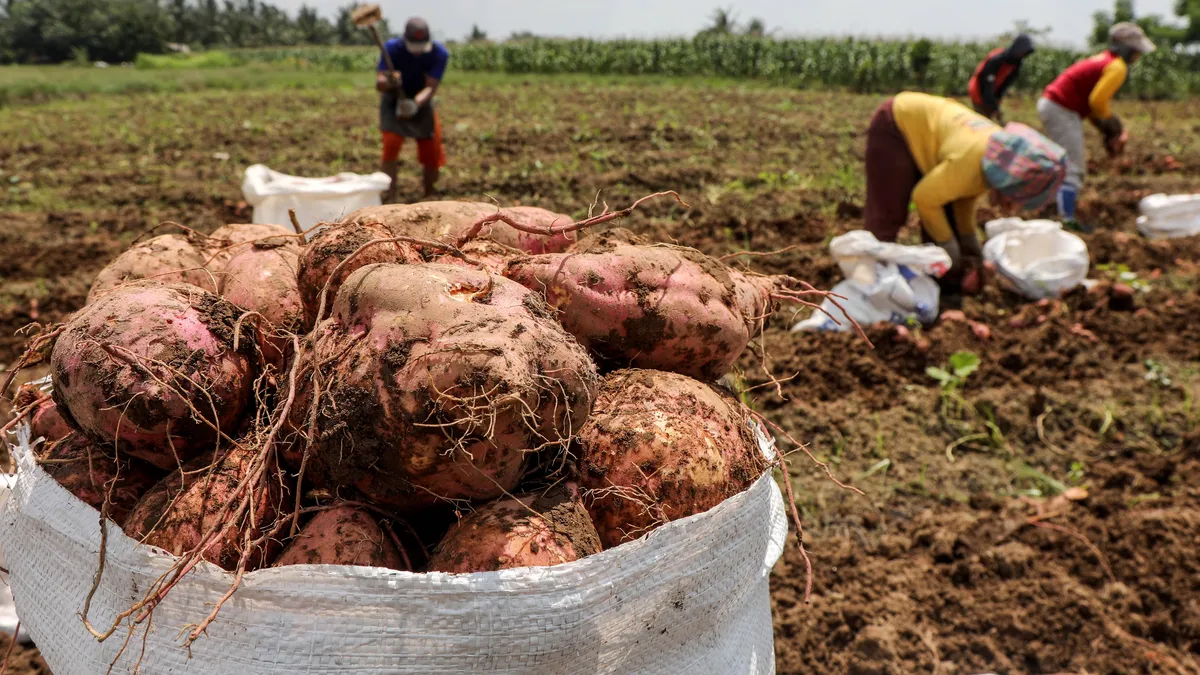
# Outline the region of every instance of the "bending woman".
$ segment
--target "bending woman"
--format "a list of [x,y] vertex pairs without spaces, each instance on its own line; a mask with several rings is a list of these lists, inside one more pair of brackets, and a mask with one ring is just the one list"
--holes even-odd
[[[894,242],[907,220],[910,202],[914,203],[922,224],[924,240],[944,248],[952,260],[952,272],[944,277],[947,286],[953,287],[982,265],[982,251],[976,229],[976,212],[980,198],[990,190],[994,204],[1015,204],[1027,209],[1037,209],[1053,200],[1066,175],[1066,151],[1028,126],[1012,123],[1003,128],[954,100],[906,91],[882,103],[873,116],[867,135],[865,228],[881,241]],[[966,292],[978,291],[967,284]]]

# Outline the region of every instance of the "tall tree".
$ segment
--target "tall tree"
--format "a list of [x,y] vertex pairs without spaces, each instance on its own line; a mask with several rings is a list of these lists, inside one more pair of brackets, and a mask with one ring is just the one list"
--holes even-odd
[[305,4],[300,7],[295,24],[300,42],[307,44],[327,44],[332,41],[334,33],[333,27],[328,20],[319,16],[315,9]]
[[710,16],[711,24],[698,33],[698,37],[726,36],[736,33],[738,28],[736,18],[736,13],[730,8],[716,8]]
[[1183,41],[1190,43],[1195,43],[1200,42],[1200,0],[1176,0],[1175,10],[1175,14],[1186,21],[1186,27],[1183,31]]
[[[1100,47],[1108,44],[1110,27],[1117,22],[1134,22],[1141,26],[1148,36],[1157,43],[1167,46],[1193,41],[1189,36],[1190,28],[1184,28],[1174,25],[1159,15],[1137,16],[1133,0],[1115,0],[1113,13],[1099,11],[1093,14],[1093,29],[1090,39],[1093,46]],[[1200,13],[1200,3],[1195,0],[1177,0],[1176,15],[1186,16],[1189,3],[1196,6]]]

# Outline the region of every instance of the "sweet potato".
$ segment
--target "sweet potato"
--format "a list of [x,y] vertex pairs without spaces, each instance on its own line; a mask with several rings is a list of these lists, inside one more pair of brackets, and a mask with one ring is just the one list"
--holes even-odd
[[573,561],[601,551],[600,539],[588,513],[577,495],[560,488],[546,495],[531,495],[493,502],[479,507],[449,531],[433,554],[428,565],[428,571],[459,573],[483,572],[522,567],[551,566]]
[[[452,243],[483,217],[501,211],[526,224],[544,226],[554,223],[567,225],[573,222],[570,217],[534,207],[499,208],[492,204],[469,202],[440,201],[401,205],[372,206],[357,210],[346,216],[342,222],[377,222],[395,234]],[[529,253],[541,253],[565,251],[574,240],[574,233],[560,234],[550,237],[519,231],[501,221],[486,226],[482,233],[483,237]]]
[[38,461],[46,472],[66,489],[88,505],[100,510],[107,497],[109,502],[108,517],[120,525],[141,497],[162,477],[162,473],[149,465],[129,457],[121,457],[119,461],[101,451],[99,447],[79,433],[70,433],[64,439],[48,442],[39,453]]
[[[137,503],[122,526],[127,535],[144,543],[161,548],[176,555],[182,555],[199,547],[204,536],[215,526],[223,526],[222,514],[235,495],[240,481],[245,480],[257,448],[249,444],[224,451],[215,461],[210,453],[195,458],[154,485]],[[213,541],[202,553],[203,558],[227,570],[235,570],[246,547],[247,533],[253,543],[272,530],[278,518],[287,516],[279,510],[285,502],[282,477],[273,466],[268,466],[268,489],[254,491],[254,520],[246,517],[228,527],[225,535]],[[270,538],[260,545],[254,545],[248,557],[246,570],[250,571],[268,565],[282,549],[277,538]]]
[[145,279],[168,283],[186,283],[211,291],[216,291],[216,279],[204,268],[208,257],[204,248],[204,242],[198,235],[164,234],[137,244],[119,255],[98,274],[89,292],[86,303],[90,304],[114,289],[130,282]]
[[[473,261],[481,264],[483,268],[495,274],[502,274],[508,263],[515,258],[523,256],[524,252],[488,239],[478,239],[469,242],[461,249],[464,254]],[[450,265],[469,267],[476,267],[461,258],[451,255],[442,255],[434,258],[431,262]]]
[[361,566],[379,567],[410,571],[396,544],[373,515],[365,510],[352,505],[341,504],[320,512],[307,522],[274,563],[275,567],[302,564],[356,565]]
[[300,247],[301,241],[290,227],[273,224],[227,224],[214,231],[204,242],[204,248],[209,257],[209,269],[216,273],[220,273],[232,258],[254,246],[261,248],[276,248],[282,246]]
[[60,414],[54,401],[43,393],[37,383],[27,383],[20,386],[13,400],[12,409],[17,410],[22,410],[34,404],[33,409],[28,416],[32,439],[41,438],[48,442],[64,438],[73,431]]
[[[492,225],[491,238],[497,241],[532,254],[542,254],[566,251],[576,240],[576,232],[556,234],[550,237],[516,230],[502,223]],[[501,208],[502,212],[512,215],[520,222],[541,228],[558,227],[572,224],[574,220],[569,215],[553,212],[539,207],[523,206]]]
[[212,448],[217,434],[210,424],[232,434],[252,398],[254,329],[243,327],[245,337],[238,351],[233,350],[234,325],[242,310],[218,296],[190,285],[140,281],[113,290],[73,316],[52,350],[51,363],[55,402],[64,419],[99,442],[167,470],[204,448]]
[[747,276],[693,249],[664,245],[629,244],[626,235],[606,233],[579,245],[580,252],[515,258],[506,269],[505,276],[543,294],[566,328],[608,368],[634,366],[672,371],[711,381],[727,373],[753,337],[760,332],[763,320],[773,307],[772,293],[782,278]]
[[[367,265],[377,263],[422,263],[423,259],[419,251],[411,245],[401,242],[378,244],[364,250],[346,265],[338,265],[372,241],[388,239],[394,236],[389,229],[376,223],[351,220],[341,224],[328,227],[319,232],[304,249],[299,262],[298,283],[304,314],[304,327],[310,329],[320,320],[327,317],[341,285],[355,270]],[[320,294],[328,283],[325,317],[318,317]]]
[[311,472],[336,488],[356,487],[374,505],[401,507],[429,506],[442,499],[491,499],[515,488],[521,477],[527,452],[568,438],[585,421],[597,382],[596,370],[585,352],[554,320],[541,297],[501,277],[466,268],[432,264],[416,265],[373,264],[359,269],[342,284],[330,317],[315,330],[315,354],[304,353],[305,364],[324,363],[316,428],[308,427],[314,389],[312,374],[305,372],[291,417],[292,429],[312,440]]
[[297,278],[299,263],[300,249],[296,244],[274,246],[254,244],[234,256],[225,264],[221,277],[220,295],[242,309],[256,313],[262,318],[257,324],[258,346],[265,362],[274,366],[277,371],[282,371],[285,362],[292,350],[291,334],[303,332],[304,314]]
[[664,523],[701,512],[748,488],[768,468],[749,425],[749,412],[727,392],[679,374],[644,370],[625,370],[612,373],[603,380],[592,414],[578,435],[580,484],[585,490],[585,500],[605,548],[630,540]]

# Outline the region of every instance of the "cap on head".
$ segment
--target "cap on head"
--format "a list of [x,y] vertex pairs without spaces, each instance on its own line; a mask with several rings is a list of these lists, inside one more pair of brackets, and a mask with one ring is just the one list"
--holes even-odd
[[1063,148],[1030,127],[1017,123],[1010,123],[990,137],[982,164],[985,177],[989,185],[1009,199],[1028,209],[1037,209],[1054,199],[1066,176],[1066,153]]
[[1146,36],[1142,28],[1133,22],[1120,22],[1112,26],[1109,33],[1111,45],[1124,48],[1131,51],[1142,54],[1149,54],[1157,50],[1153,42]]
[[422,19],[418,17],[413,17],[408,20],[405,27],[404,36],[405,43],[411,50],[418,51],[427,52],[432,49],[432,44],[430,31],[427,23]]

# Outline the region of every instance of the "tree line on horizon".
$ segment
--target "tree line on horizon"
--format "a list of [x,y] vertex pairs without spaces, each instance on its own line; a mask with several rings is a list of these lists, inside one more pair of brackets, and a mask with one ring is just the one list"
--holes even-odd
[[[315,8],[303,4],[294,16],[264,0],[0,0],[0,63],[125,62],[134,60],[139,53],[156,54],[178,51],[312,45],[372,45],[370,35],[354,26],[351,16],[355,3],[341,5],[330,19],[319,14]],[[1118,21],[1136,21],[1163,48],[1200,44],[1200,0],[1176,0],[1176,22],[1158,15],[1136,16],[1133,0],[1116,0],[1113,11],[1094,14],[1093,45],[1106,43],[1108,27]],[[762,19],[753,18],[743,24],[731,8],[718,8],[709,15],[709,24],[694,36],[699,40],[736,36],[771,39],[773,34]],[[463,40],[468,43],[489,43],[487,33],[477,25]],[[506,40],[516,42],[539,38],[530,32],[516,32]],[[1024,23],[1017,27],[1042,37],[1049,29],[1036,30]],[[933,41],[916,40],[923,50]],[[379,27],[384,34],[390,33],[385,22]]]

